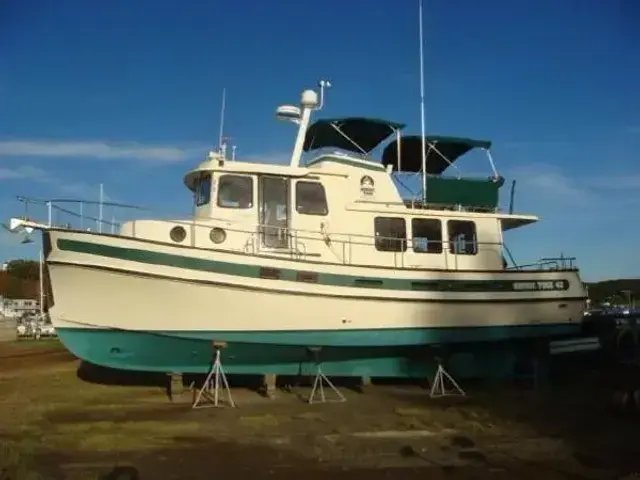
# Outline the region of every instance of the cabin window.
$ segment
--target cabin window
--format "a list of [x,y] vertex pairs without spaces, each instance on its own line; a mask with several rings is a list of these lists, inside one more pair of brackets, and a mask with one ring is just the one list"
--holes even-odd
[[296,211],[301,214],[310,215],[327,215],[328,209],[325,190],[323,185],[319,182],[301,181],[296,182]]
[[402,252],[406,251],[406,224],[404,218],[392,217],[377,217],[374,219],[375,241],[375,248],[380,251]]
[[228,208],[236,208],[245,209],[253,207],[253,180],[250,176],[228,175],[224,175],[220,177],[218,184],[218,198],[217,203],[219,207]]
[[441,221],[436,219],[416,219],[412,219],[412,239],[413,251],[417,253],[429,253],[438,254],[442,253],[442,228]]
[[196,181],[194,193],[195,193],[195,205],[198,206],[206,205],[210,202],[211,190],[211,174],[202,174]]
[[476,255],[478,250],[477,243],[477,239],[476,226],[474,222],[470,221],[450,220],[447,225],[450,245],[449,248],[451,253],[459,255]]

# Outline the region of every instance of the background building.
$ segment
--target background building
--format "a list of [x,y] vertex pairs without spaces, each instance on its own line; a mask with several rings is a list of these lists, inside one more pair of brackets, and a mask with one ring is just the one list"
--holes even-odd
[[29,299],[11,299],[0,296],[0,315],[13,318],[20,317],[23,313],[37,311],[39,310],[39,304],[37,300]]

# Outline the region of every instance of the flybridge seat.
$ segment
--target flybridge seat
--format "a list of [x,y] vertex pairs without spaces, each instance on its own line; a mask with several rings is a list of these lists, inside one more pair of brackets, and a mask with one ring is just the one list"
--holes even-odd
[[494,176],[488,178],[465,178],[445,177],[441,175],[462,156],[474,149],[481,149],[485,151],[493,168],[493,164],[489,151],[492,142],[465,138],[428,135],[424,138],[426,162],[426,171],[422,171],[422,158],[423,138],[419,136],[400,136],[399,132],[404,128],[403,124],[373,118],[351,117],[352,118],[322,119],[317,121],[307,130],[303,150],[308,151],[331,147],[366,156],[370,160],[369,154],[394,133],[397,138],[384,147],[381,164],[386,167],[391,165],[396,173],[420,173],[426,175],[426,201],[424,205],[411,201],[405,203],[412,208],[460,208],[479,211],[494,211],[498,208],[499,198],[499,190],[504,183],[504,179],[496,174],[494,167]]

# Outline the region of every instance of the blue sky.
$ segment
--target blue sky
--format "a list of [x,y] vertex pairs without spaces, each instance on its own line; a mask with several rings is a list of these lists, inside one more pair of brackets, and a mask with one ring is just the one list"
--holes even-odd
[[[326,0],[322,3],[303,0],[229,0],[184,2],[161,0],[91,2],[85,1],[6,0],[0,3],[0,217],[5,219],[24,210],[14,199],[17,194],[45,197],[77,196],[97,200],[100,182],[111,200],[148,205],[163,213],[188,212],[191,196],[182,183],[182,175],[217,143],[221,89],[227,87],[226,131],[238,148],[238,158],[285,163],[294,139],[292,128],[273,119],[276,105],[297,102],[300,92],[325,77],[333,82],[324,116],[370,115],[408,123],[407,132],[420,132],[417,0]],[[563,253],[576,256],[587,280],[640,276],[640,258],[636,245],[640,240],[640,166],[637,153],[640,146],[640,3],[633,0],[545,0],[529,1],[425,0],[426,123],[428,132],[492,139],[497,167],[508,180],[517,179],[516,211],[540,215],[540,223],[507,234],[508,245],[520,262]],[[35,254],[36,246],[25,247],[4,232],[0,233],[0,260]],[[460,161],[462,171],[489,173],[488,164],[473,157]]]

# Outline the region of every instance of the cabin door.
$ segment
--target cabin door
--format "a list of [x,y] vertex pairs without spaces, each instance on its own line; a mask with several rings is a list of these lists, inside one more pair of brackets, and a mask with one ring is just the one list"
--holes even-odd
[[259,218],[261,235],[261,241],[263,246],[269,248],[289,248],[289,181],[286,177],[262,176],[260,180],[259,196],[260,200]]

